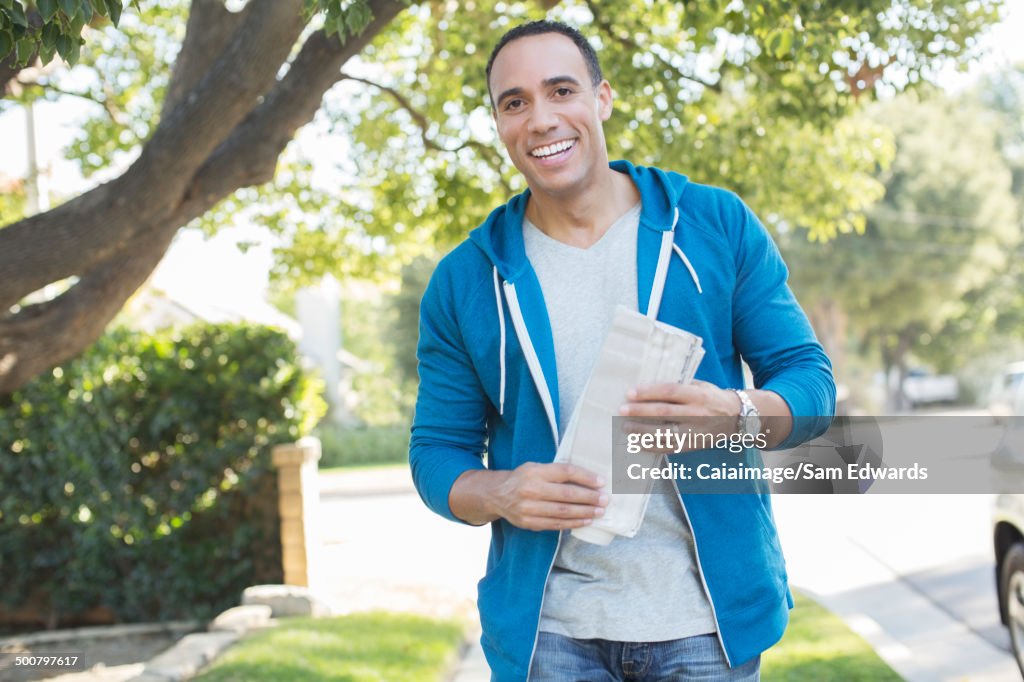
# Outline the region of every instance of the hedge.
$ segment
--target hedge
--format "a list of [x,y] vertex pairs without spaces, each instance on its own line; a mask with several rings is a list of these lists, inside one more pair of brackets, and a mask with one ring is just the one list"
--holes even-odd
[[303,373],[294,343],[278,330],[248,325],[203,325],[149,335],[122,329],[109,332],[83,355],[36,379],[0,403],[0,604],[42,613],[48,626],[74,624],[85,611],[100,609],[121,622],[204,617],[238,602],[240,590],[253,583],[281,581],[279,526],[270,450],[274,444],[292,441],[309,431],[325,410],[316,382]]
[[410,430],[409,424],[400,424],[388,426],[341,426],[327,423],[318,427],[314,433],[320,439],[322,447],[322,456],[319,462],[320,469],[369,465],[403,463],[408,461]]

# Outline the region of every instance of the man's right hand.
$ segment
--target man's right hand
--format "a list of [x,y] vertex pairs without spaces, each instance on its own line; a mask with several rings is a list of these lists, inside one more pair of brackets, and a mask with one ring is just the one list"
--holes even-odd
[[466,472],[455,481],[449,496],[450,509],[458,517],[472,524],[487,523],[500,517],[521,528],[532,530],[561,530],[585,526],[602,515],[610,499],[609,495],[600,491],[603,483],[595,474],[578,466],[562,463],[545,464],[529,462],[509,471],[477,470]]

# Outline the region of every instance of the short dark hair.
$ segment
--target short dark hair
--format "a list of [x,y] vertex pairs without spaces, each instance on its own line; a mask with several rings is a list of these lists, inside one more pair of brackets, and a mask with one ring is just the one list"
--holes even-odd
[[603,79],[603,76],[597,53],[582,33],[573,27],[561,22],[549,20],[538,20],[519,25],[511,29],[504,34],[492,50],[486,66],[486,75],[488,92],[491,96],[490,83],[490,77],[494,61],[501,50],[509,43],[520,38],[551,33],[557,33],[565,36],[572,40],[580,52],[584,60],[593,86],[599,85]]

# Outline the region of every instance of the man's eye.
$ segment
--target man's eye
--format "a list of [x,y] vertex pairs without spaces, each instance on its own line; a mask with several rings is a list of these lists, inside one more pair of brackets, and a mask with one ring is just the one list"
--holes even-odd
[[522,104],[522,100],[515,99],[508,101],[505,105],[505,110],[511,110],[519,108]]
[[567,96],[572,94],[572,90],[566,87],[562,87],[555,91],[556,95],[561,96]]

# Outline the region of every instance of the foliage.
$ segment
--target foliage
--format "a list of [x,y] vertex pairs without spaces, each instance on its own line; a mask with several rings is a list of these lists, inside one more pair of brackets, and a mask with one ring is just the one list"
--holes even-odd
[[391,305],[395,313],[392,323],[390,337],[393,348],[396,367],[405,385],[413,388],[418,382],[418,366],[416,354],[419,331],[419,306],[431,275],[436,265],[436,261],[421,256],[402,268],[400,290],[391,300]]
[[842,680],[846,682],[899,682],[902,678],[885,663],[858,635],[853,632],[838,618],[802,594],[795,594],[796,605],[791,614],[789,625],[782,640],[763,655],[761,679],[765,682],[816,682],[820,680]]
[[23,182],[16,181],[10,182],[0,175],[0,227],[21,218],[25,213],[27,201]]
[[822,301],[834,301],[843,308],[864,349],[876,349],[885,369],[903,370],[911,357],[935,363],[940,369],[953,370],[972,352],[965,336],[956,337],[944,326],[952,320],[984,337],[998,313],[994,307],[976,305],[979,292],[1002,290],[1003,273],[1013,260],[1007,257],[1020,246],[1018,210],[1010,193],[1011,175],[997,148],[991,116],[971,98],[956,100],[933,93],[923,99],[911,93],[871,108],[871,119],[892,129],[897,149],[891,168],[878,174],[886,189],[885,199],[867,211],[868,221],[864,235],[842,235],[827,244],[810,244],[799,235],[785,235],[781,243],[791,266],[793,285],[805,304],[814,307]]
[[408,423],[384,426],[345,426],[327,423],[322,423],[314,433],[320,440],[322,445],[322,457],[319,464],[321,469],[381,464],[402,463],[408,461],[410,427]]
[[[126,4],[123,0],[0,0],[0,61],[14,52],[16,66],[25,66],[37,55],[44,66],[57,55],[72,66],[78,61],[80,48],[85,43],[81,36],[86,25],[100,25],[106,18],[116,27]],[[128,0],[128,4],[138,9],[137,0]]]
[[[820,241],[864,228],[863,208],[881,192],[873,171],[891,153],[872,127],[842,120],[860,98],[918,81],[946,59],[969,55],[974,35],[996,16],[998,3],[849,2],[829,3],[643,3],[620,0],[613,2],[560,3],[546,15],[579,24],[594,38],[616,95],[616,111],[605,127],[612,155],[681,170],[694,179],[735,189],[775,228],[800,230]],[[430,3],[409,10],[364,52],[365,65],[324,104],[327,116],[352,133],[354,174],[373,208],[377,224],[401,235],[404,243],[434,242],[442,250],[461,238],[511,192],[523,189],[522,179],[496,147],[483,71],[487,51],[512,24],[546,16],[539,3],[471,3]]]
[[[604,3],[564,2],[546,14],[580,25],[599,46],[606,73],[616,92],[616,112],[606,128],[612,155],[682,170],[698,181],[722,185],[739,192],[773,228],[806,231],[820,241],[863,228],[863,208],[881,192],[873,170],[891,154],[877,128],[842,120],[859,98],[921,80],[944,62],[971,57],[974,36],[997,17],[1000,2],[882,0],[795,5],[765,3],[646,3],[618,0]],[[488,48],[513,23],[546,15],[540,3],[433,2],[411,7],[382,31],[325,99],[314,128],[286,150],[274,181],[260,187],[240,189],[195,223],[209,233],[237,221],[254,221],[282,238],[272,276],[291,285],[308,284],[329,271],[339,277],[396,278],[402,264],[449,247],[524,184],[498,146],[490,119],[483,69]],[[92,39],[83,60],[96,76],[82,95],[101,103],[70,152],[88,174],[135,154],[155,125],[189,3],[142,0],[140,15],[122,23],[123,36],[109,27]],[[305,9],[312,25],[354,36],[366,23],[366,1],[307,0]],[[48,97],[68,88],[54,75]],[[332,168],[323,145],[337,150]]]
[[463,637],[464,625],[458,621],[436,620],[410,614],[360,613],[342,617],[319,619],[298,618],[284,620],[278,626],[249,636],[229,650],[196,678],[197,682],[240,680],[255,682],[346,680],[353,682],[375,682],[379,680],[410,682],[432,682],[441,679],[454,660]]
[[[244,15],[215,11],[187,22],[188,0],[139,0],[140,11],[122,36],[109,24],[86,36],[96,58],[71,80],[33,70],[18,73],[17,97],[24,100],[65,90],[98,103],[72,153],[96,186],[85,196],[2,232],[23,265],[3,286],[10,306],[49,282],[78,276],[74,285],[43,308],[23,307],[0,324],[0,341],[16,361],[0,373],[5,392],[83,347],[100,332],[79,318],[108,319],[145,273],[117,269],[117,295],[96,291],[104,278],[89,276],[111,258],[110,251],[146,270],[179,224],[193,220],[209,232],[237,220],[263,223],[281,240],[274,277],[300,283],[330,272],[341,278],[367,276],[394,281],[402,264],[449,248],[510,194],[525,186],[499,148],[489,114],[483,68],[490,45],[514,23],[547,15],[581,25],[599,48],[618,103],[607,129],[612,155],[679,170],[698,180],[738,191],[776,232],[806,233],[819,242],[863,228],[862,210],[879,186],[873,171],[888,152],[869,131],[844,121],[861,101],[923,80],[950,61],[962,64],[976,53],[980,31],[998,19],[1001,0],[843,0],[827,3],[648,2],[633,0],[542,2],[426,2],[412,5],[388,22],[368,23],[368,6],[391,18],[398,5],[381,0],[309,0],[303,3],[307,24],[294,45],[299,26],[281,20],[249,27]],[[175,108],[182,115],[161,118],[170,69],[185,25],[197,31],[192,67],[204,65],[199,46],[223,47],[243,41],[238,31],[262,30],[274,63],[260,65],[260,78],[237,78],[246,95],[227,102],[235,88],[192,89],[204,111],[250,109],[234,128],[184,119],[192,107]],[[345,56],[341,73],[321,40],[323,28],[351,46],[364,35],[371,42],[355,57]],[[311,77],[305,98],[288,91],[297,74]],[[201,83],[227,78],[214,55]],[[113,238],[103,239],[100,230],[65,230],[66,225],[104,225]],[[320,108],[308,97],[338,79]],[[45,329],[29,352],[23,328]],[[282,152],[297,127],[311,119],[314,123]],[[58,6],[82,10],[85,0],[57,0]],[[76,306],[90,290],[104,303]],[[158,171],[177,165],[189,169],[163,178]],[[114,202],[107,194],[127,185],[133,188]],[[53,331],[60,326],[77,331],[66,341]],[[265,3],[257,7],[282,11],[283,4]],[[0,8],[13,9],[16,0],[0,0]],[[299,103],[302,112],[289,112],[287,103]],[[169,138],[153,134],[161,123]],[[245,136],[263,133],[257,145]]]
[[280,555],[270,446],[305,435],[325,409],[313,382],[302,374],[292,342],[279,331],[251,326],[199,326],[148,336],[122,329],[107,333],[88,353],[17,390],[0,413],[0,530],[0,577],[7,606],[44,602],[52,620],[67,620],[96,605],[111,608],[122,621],[196,617],[235,604],[241,589],[257,580],[280,580]]

